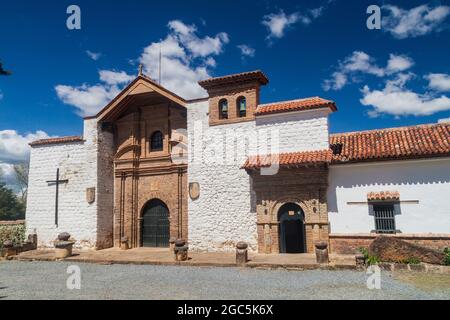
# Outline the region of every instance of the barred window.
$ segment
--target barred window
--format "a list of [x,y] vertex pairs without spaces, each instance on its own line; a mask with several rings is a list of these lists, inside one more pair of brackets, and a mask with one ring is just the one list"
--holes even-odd
[[395,216],[395,207],[393,203],[384,203],[382,204],[373,204],[373,209],[375,220],[375,229],[376,233],[396,233]]

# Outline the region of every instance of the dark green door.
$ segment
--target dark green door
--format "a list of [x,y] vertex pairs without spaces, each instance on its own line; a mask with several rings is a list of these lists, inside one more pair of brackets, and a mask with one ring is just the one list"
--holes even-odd
[[305,253],[305,238],[304,215],[302,209],[296,204],[292,203],[288,203],[281,207],[278,214],[279,218],[279,235],[280,253]]
[[169,247],[170,224],[169,219],[169,211],[165,203],[159,200],[155,199],[150,201],[146,206],[144,210],[143,218],[142,223],[143,223],[142,230],[143,233],[142,238],[142,246],[147,247]]

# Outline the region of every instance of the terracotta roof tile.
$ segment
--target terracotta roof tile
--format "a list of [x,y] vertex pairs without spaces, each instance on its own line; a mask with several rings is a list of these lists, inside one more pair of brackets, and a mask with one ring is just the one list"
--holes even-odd
[[264,155],[250,156],[246,161],[242,167],[244,169],[257,169],[263,167],[269,167],[273,164],[277,163],[281,166],[293,166],[300,165],[313,164],[330,163],[332,158],[332,154],[331,150],[321,150],[319,151],[296,152],[294,153],[282,153],[275,155]]
[[82,137],[80,136],[66,136],[68,137],[63,137],[44,139],[38,140],[30,143],[29,145],[32,146],[37,146],[53,144],[66,143],[76,142],[80,142],[84,141]]
[[388,160],[442,156],[450,156],[450,123],[442,123],[444,124],[423,125],[397,128],[336,134],[330,136],[330,145],[334,152],[333,159],[334,163],[365,161]]
[[397,191],[381,191],[379,192],[369,192],[367,195],[367,200],[370,201],[390,200],[400,200],[400,193]]
[[255,115],[262,115],[278,113],[294,111],[312,110],[315,109],[327,107],[333,111],[337,111],[337,108],[335,102],[318,97],[312,97],[310,98],[293,100],[289,101],[266,104],[259,105],[255,111]]
[[260,84],[266,85],[269,81],[266,75],[260,70],[246,72],[235,74],[219,77],[211,78],[204,80],[198,82],[200,86],[206,89],[207,88],[213,87],[218,85],[222,85],[228,83],[232,83],[241,81],[256,80],[260,82]]

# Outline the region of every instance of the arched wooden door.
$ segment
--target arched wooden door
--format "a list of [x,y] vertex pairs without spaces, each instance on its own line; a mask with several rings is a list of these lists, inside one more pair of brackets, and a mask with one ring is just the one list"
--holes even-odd
[[148,202],[144,209],[143,213],[142,228],[142,247],[169,247],[170,227],[169,215],[169,211],[165,203],[159,199],[155,199]]
[[279,237],[280,253],[305,253],[305,235],[304,218],[304,214],[301,208],[297,204],[293,203],[287,203],[280,208],[278,213],[279,221]]

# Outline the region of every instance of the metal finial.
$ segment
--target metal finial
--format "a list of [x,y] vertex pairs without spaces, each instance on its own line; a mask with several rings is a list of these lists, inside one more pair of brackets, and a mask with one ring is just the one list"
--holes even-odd
[[143,65],[141,64],[139,64],[139,75],[140,77],[143,73]]

